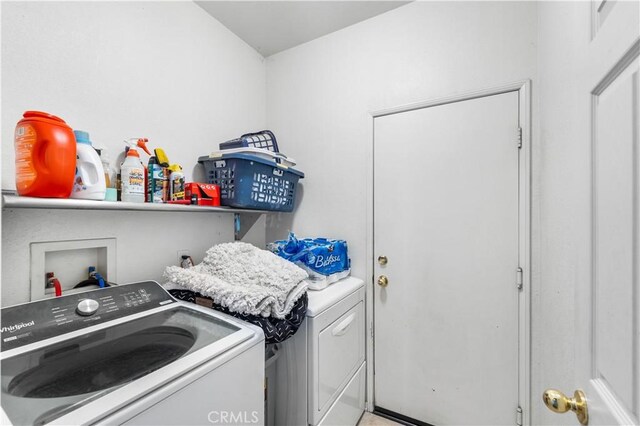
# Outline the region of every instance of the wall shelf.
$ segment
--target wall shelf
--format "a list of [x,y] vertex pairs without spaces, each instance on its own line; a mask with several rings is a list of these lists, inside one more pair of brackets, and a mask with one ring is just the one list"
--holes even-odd
[[34,209],[60,209],[83,210],[104,210],[127,211],[153,211],[166,212],[215,213],[228,213],[241,214],[246,213],[257,214],[272,213],[267,211],[244,209],[239,209],[224,207],[214,207],[190,205],[158,204],[154,203],[139,203],[104,201],[99,201],[71,199],[22,197],[10,192],[2,192],[2,209],[9,209],[27,208]]

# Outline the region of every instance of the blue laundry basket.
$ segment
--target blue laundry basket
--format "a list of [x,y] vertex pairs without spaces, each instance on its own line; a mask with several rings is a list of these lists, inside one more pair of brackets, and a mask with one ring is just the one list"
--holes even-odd
[[228,207],[290,212],[294,209],[297,188],[299,179],[304,178],[304,173],[281,164],[276,161],[254,155],[238,153],[226,154],[222,151],[212,156],[205,156],[199,157],[198,162],[204,166],[208,183],[219,185],[221,194],[221,204]]

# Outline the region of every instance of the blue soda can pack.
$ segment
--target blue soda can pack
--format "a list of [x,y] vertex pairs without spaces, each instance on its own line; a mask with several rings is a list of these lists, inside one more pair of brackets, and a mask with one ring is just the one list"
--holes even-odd
[[299,239],[291,232],[288,239],[272,242],[268,248],[277,255],[298,265],[308,273],[310,278],[309,288],[313,290],[320,290],[332,283],[349,275],[350,271],[350,261],[346,241],[323,238],[311,238]]

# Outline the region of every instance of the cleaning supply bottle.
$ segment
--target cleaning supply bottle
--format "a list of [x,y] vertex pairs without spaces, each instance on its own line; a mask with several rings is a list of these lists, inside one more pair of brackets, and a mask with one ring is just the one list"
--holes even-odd
[[147,202],[154,203],[164,203],[164,190],[166,177],[165,174],[166,169],[159,164],[156,156],[151,156],[148,163],[147,176]]
[[152,184],[156,193],[153,197],[153,202],[168,202],[170,199],[170,185],[169,176],[170,172],[169,167],[169,160],[166,154],[162,148],[154,148],[154,154],[157,165],[159,165],[160,169],[156,166],[155,182]]
[[133,138],[125,141],[130,147],[126,154],[126,158],[121,167],[121,200],[124,202],[130,202],[143,203],[145,200],[145,168],[140,159],[140,156],[136,148],[140,148],[150,155],[151,155],[146,146],[148,139],[144,138]]
[[76,143],[72,129],[60,118],[44,112],[36,111],[26,111],[16,127],[14,136],[16,188],[20,196],[67,198],[73,190],[76,162]]
[[100,148],[99,153],[102,163],[104,171],[105,178],[106,190],[105,201],[117,201],[117,174],[115,169],[111,166],[111,162],[106,148]]
[[170,190],[170,200],[172,201],[185,200],[185,176],[180,165],[176,164],[172,164],[169,168],[170,172],[170,182],[169,186]]
[[115,170],[111,166],[111,162],[106,148],[100,148],[99,155],[103,166],[105,178],[105,183],[107,188],[115,188],[116,184],[116,174]]
[[77,154],[76,169],[73,188],[70,198],[97,200],[104,200],[106,191],[105,175],[100,157],[93,147],[89,137],[89,133],[83,131],[75,130],[74,133],[77,144]]

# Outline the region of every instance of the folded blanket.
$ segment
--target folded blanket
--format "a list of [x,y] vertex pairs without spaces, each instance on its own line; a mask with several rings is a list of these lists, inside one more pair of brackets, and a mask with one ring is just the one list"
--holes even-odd
[[163,285],[167,290],[176,289],[185,289],[200,293],[233,312],[268,317],[283,318],[289,313],[296,302],[307,291],[307,285],[304,280],[308,277],[307,273],[292,263],[279,257],[268,251],[259,249],[247,243],[236,242],[216,245],[208,250],[203,262],[191,268],[186,269],[175,266],[165,268],[164,276],[168,281]]

